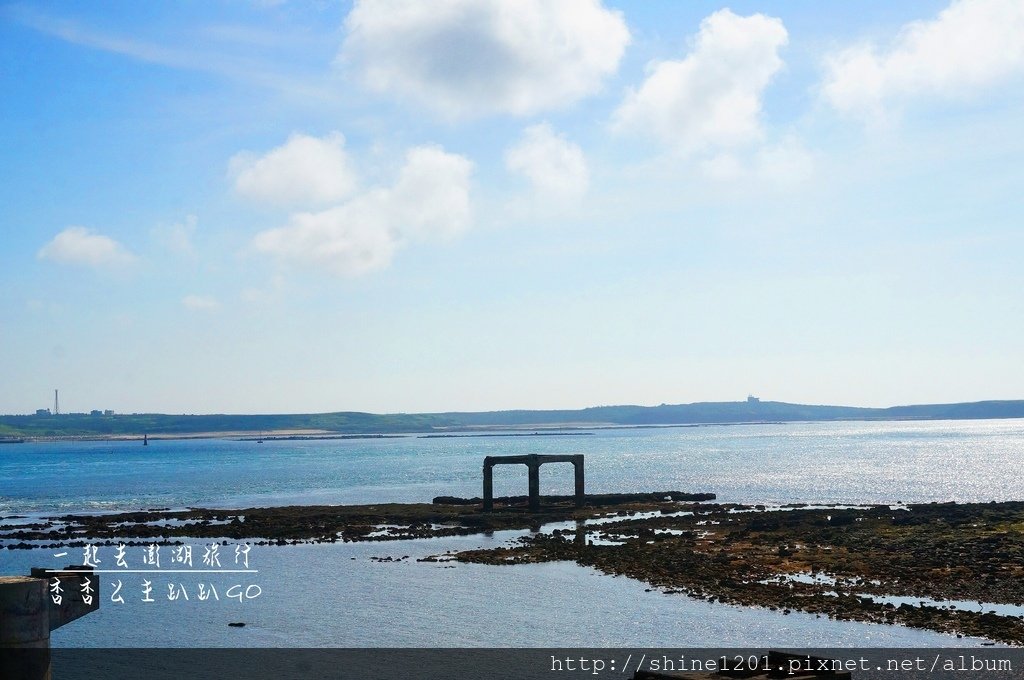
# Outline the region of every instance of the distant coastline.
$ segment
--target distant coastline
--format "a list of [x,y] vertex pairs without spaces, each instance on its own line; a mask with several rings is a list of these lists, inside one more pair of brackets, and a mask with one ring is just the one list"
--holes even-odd
[[706,402],[674,405],[644,406],[629,405],[592,407],[578,410],[523,410],[405,414],[376,414],[360,412],[343,412],[318,414],[204,415],[137,414],[68,414],[0,415],[0,438],[35,440],[133,440],[147,435],[150,439],[230,437],[249,438],[259,435],[267,439],[371,437],[410,435],[431,436],[508,435],[533,436],[606,428],[669,427],[836,421],[962,420],[1024,418],[1024,400],[989,401],[873,408],[823,405],[805,405],[761,400],[751,397],[741,402]]

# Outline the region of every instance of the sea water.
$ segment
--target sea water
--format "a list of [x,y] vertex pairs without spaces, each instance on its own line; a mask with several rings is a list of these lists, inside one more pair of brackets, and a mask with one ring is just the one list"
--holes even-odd
[[[175,441],[27,443],[0,447],[0,515],[189,507],[244,507],[289,504],[429,501],[435,495],[479,495],[482,456],[533,453],[583,453],[589,492],[672,490],[717,493],[720,501],[755,503],[872,503],[1015,500],[1023,495],[1014,472],[1024,463],[1024,420],[832,423],[606,430],[576,436],[416,438],[292,441],[179,440]],[[567,646],[948,646],[977,643],[931,632],[716,604],[650,591],[643,583],[567,563],[497,566],[415,561],[444,551],[505,545],[520,533],[500,532],[493,535],[397,542],[254,547],[248,556],[256,573],[203,575],[101,574],[101,610],[54,632],[53,646]],[[0,550],[0,574],[25,573],[30,566],[58,567],[81,562],[81,547],[61,557],[53,550]],[[573,474],[569,464],[542,467],[542,493],[571,493]],[[495,468],[496,495],[525,493],[525,471],[514,465]],[[259,586],[258,597],[238,600],[225,597],[231,585]],[[198,600],[198,581],[217,587],[220,600]],[[113,567],[113,547],[100,548],[100,568]],[[176,583],[190,598],[168,600],[168,586]],[[141,601],[142,581],[151,579],[153,603]],[[233,544],[221,547],[224,566],[234,566]],[[124,604],[109,601],[115,581],[120,581]],[[127,557],[138,564],[144,548],[134,547]],[[194,558],[198,565],[205,542],[196,540]],[[169,547],[163,546],[163,567],[168,567]]]
[[[151,441],[145,448],[139,441],[26,443],[0,446],[0,513],[130,510],[154,507],[235,507],[317,503],[428,502],[436,495],[480,496],[483,456],[526,454],[585,454],[588,493],[673,490],[717,493],[719,501],[758,503],[871,503],[1014,500],[1024,496],[1018,472],[1024,462],[1024,419],[966,421],[813,423],[593,430],[574,436],[401,438],[284,441],[192,440]],[[573,466],[550,464],[541,470],[542,493],[573,493]],[[517,465],[494,468],[496,495],[526,494],[526,471]]]

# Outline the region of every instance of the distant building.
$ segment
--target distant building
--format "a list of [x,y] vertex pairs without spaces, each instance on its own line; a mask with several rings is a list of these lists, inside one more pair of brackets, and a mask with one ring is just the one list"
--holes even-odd
[[748,395],[747,400],[748,404],[756,404],[760,403],[760,399],[757,397],[752,395]]
[[108,416],[112,416],[115,414],[114,410],[108,409],[107,409],[103,411],[103,415]]
[[47,416],[51,415],[51,411],[47,408],[48,409],[37,409],[35,413],[36,416]]
[[90,415],[93,416],[100,416],[102,415],[102,411],[94,409],[90,411]]

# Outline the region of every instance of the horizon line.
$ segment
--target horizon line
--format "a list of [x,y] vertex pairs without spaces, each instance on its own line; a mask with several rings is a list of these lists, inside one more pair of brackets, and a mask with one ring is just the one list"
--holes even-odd
[[746,399],[734,401],[704,401],[669,403],[665,402],[654,405],[632,404],[627,403],[594,405],[571,408],[536,408],[520,407],[500,409],[423,411],[395,411],[383,412],[352,410],[277,412],[228,412],[180,413],[153,411],[115,412],[106,413],[101,409],[99,413],[80,411],[54,413],[47,409],[38,409],[32,413],[10,413],[0,414],[0,418],[13,417],[59,417],[82,416],[97,417],[154,416],[187,417],[229,416],[240,417],[281,416],[308,416],[348,414],[388,416],[471,414],[530,412],[575,412],[611,408],[635,408],[650,409],[706,405],[755,404],[776,404],[794,406],[872,410],[881,411],[902,408],[951,406],[1024,402],[1024,398],[1016,399],[984,399],[971,401],[906,403],[886,406],[860,406],[841,404],[788,402],[759,398],[750,394]]

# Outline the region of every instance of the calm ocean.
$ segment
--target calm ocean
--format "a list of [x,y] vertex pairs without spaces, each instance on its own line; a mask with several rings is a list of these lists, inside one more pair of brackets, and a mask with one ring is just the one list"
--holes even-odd
[[[597,431],[587,436],[436,438],[266,442],[262,444],[225,440],[128,442],[36,443],[0,446],[0,515],[196,506],[245,507],[282,504],[428,501],[435,495],[479,495],[482,456],[521,453],[585,453],[588,492],[671,490],[715,492],[721,501],[768,503],[872,503],[1011,500],[1024,498],[1018,473],[1024,466],[1024,420],[791,424]],[[644,584],[564,563],[508,567],[419,563],[414,558],[449,550],[502,544],[519,534],[506,531],[495,535],[410,542],[254,547],[248,558],[256,574],[104,574],[101,610],[54,633],[53,646],[475,646],[931,646],[971,642],[929,632],[698,602],[683,596],[646,592]],[[0,550],[0,574],[21,573],[31,566],[57,567],[81,562],[81,548],[57,558],[54,550]],[[543,493],[572,493],[572,466],[546,465],[542,470]],[[495,468],[495,494],[524,494],[526,471],[508,466]],[[197,591],[202,580],[218,589],[219,600],[200,600]],[[240,602],[225,595],[235,583],[255,595]],[[100,548],[100,568],[113,567],[113,548]],[[151,579],[153,602],[142,602],[145,579]],[[222,546],[224,566],[234,562],[233,546]],[[369,558],[408,555],[408,560],[382,563]],[[119,580],[124,604],[108,600]],[[143,548],[132,548],[127,559],[139,563]],[[167,598],[175,584],[190,597]],[[196,562],[204,546],[195,542]]]

